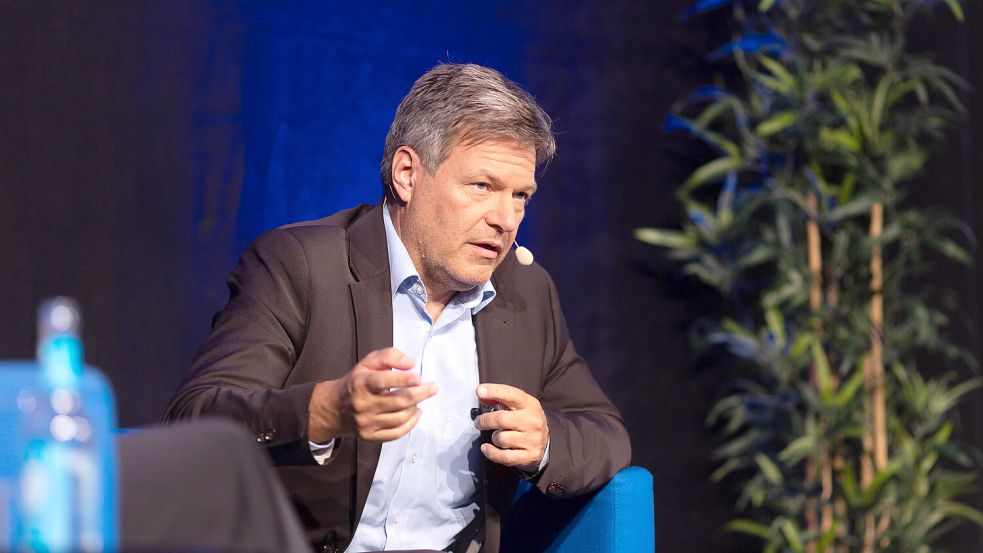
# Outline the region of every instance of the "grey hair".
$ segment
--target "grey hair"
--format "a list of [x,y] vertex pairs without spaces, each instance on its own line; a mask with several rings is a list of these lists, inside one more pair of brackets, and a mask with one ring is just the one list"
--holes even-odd
[[392,179],[392,164],[396,150],[403,145],[414,149],[428,172],[432,173],[446,160],[454,146],[460,143],[474,143],[494,137],[508,137],[535,148],[537,166],[546,165],[554,156],[556,148],[551,119],[530,94],[496,70],[473,64],[440,64],[420,77],[400,103],[387,136],[380,169],[385,195],[391,200],[395,201]]

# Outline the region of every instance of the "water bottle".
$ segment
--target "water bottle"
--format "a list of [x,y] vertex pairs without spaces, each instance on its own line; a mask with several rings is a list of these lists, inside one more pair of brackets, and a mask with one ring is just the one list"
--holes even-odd
[[116,550],[118,545],[117,526],[116,467],[112,431],[115,426],[115,412],[112,391],[106,379],[96,370],[83,364],[82,346],[79,334],[80,316],[77,304],[69,298],[59,297],[44,302],[39,310],[37,353],[39,371],[35,385],[18,395],[18,405],[22,413],[21,448],[23,455],[15,506],[12,542],[16,550],[40,552],[95,552]]

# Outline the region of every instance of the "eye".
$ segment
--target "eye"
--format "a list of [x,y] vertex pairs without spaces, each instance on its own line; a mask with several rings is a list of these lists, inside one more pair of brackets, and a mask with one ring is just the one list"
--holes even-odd
[[489,189],[489,185],[487,183],[481,182],[477,182],[475,183],[471,183],[470,187],[471,186],[480,191],[484,191]]
[[522,191],[524,192],[517,192],[513,194],[513,198],[520,201],[524,204],[528,204],[532,198],[532,194]]

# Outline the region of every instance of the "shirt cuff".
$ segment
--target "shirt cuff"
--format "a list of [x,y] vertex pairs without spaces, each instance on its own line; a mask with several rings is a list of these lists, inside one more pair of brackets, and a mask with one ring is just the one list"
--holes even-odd
[[326,444],[309,441],[309,445],[311,453],[315,461],[320,465],[324,465],[326,461],[330,458],[337,440],[333,439]]

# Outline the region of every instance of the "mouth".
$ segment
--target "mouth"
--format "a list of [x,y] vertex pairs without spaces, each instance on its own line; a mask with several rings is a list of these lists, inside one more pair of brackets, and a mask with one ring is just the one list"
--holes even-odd
[[504,247],[499,243],[494,241],[481,241],[479,242],[469,242],[469,245],[482,257],[489,259],[497,258]]

